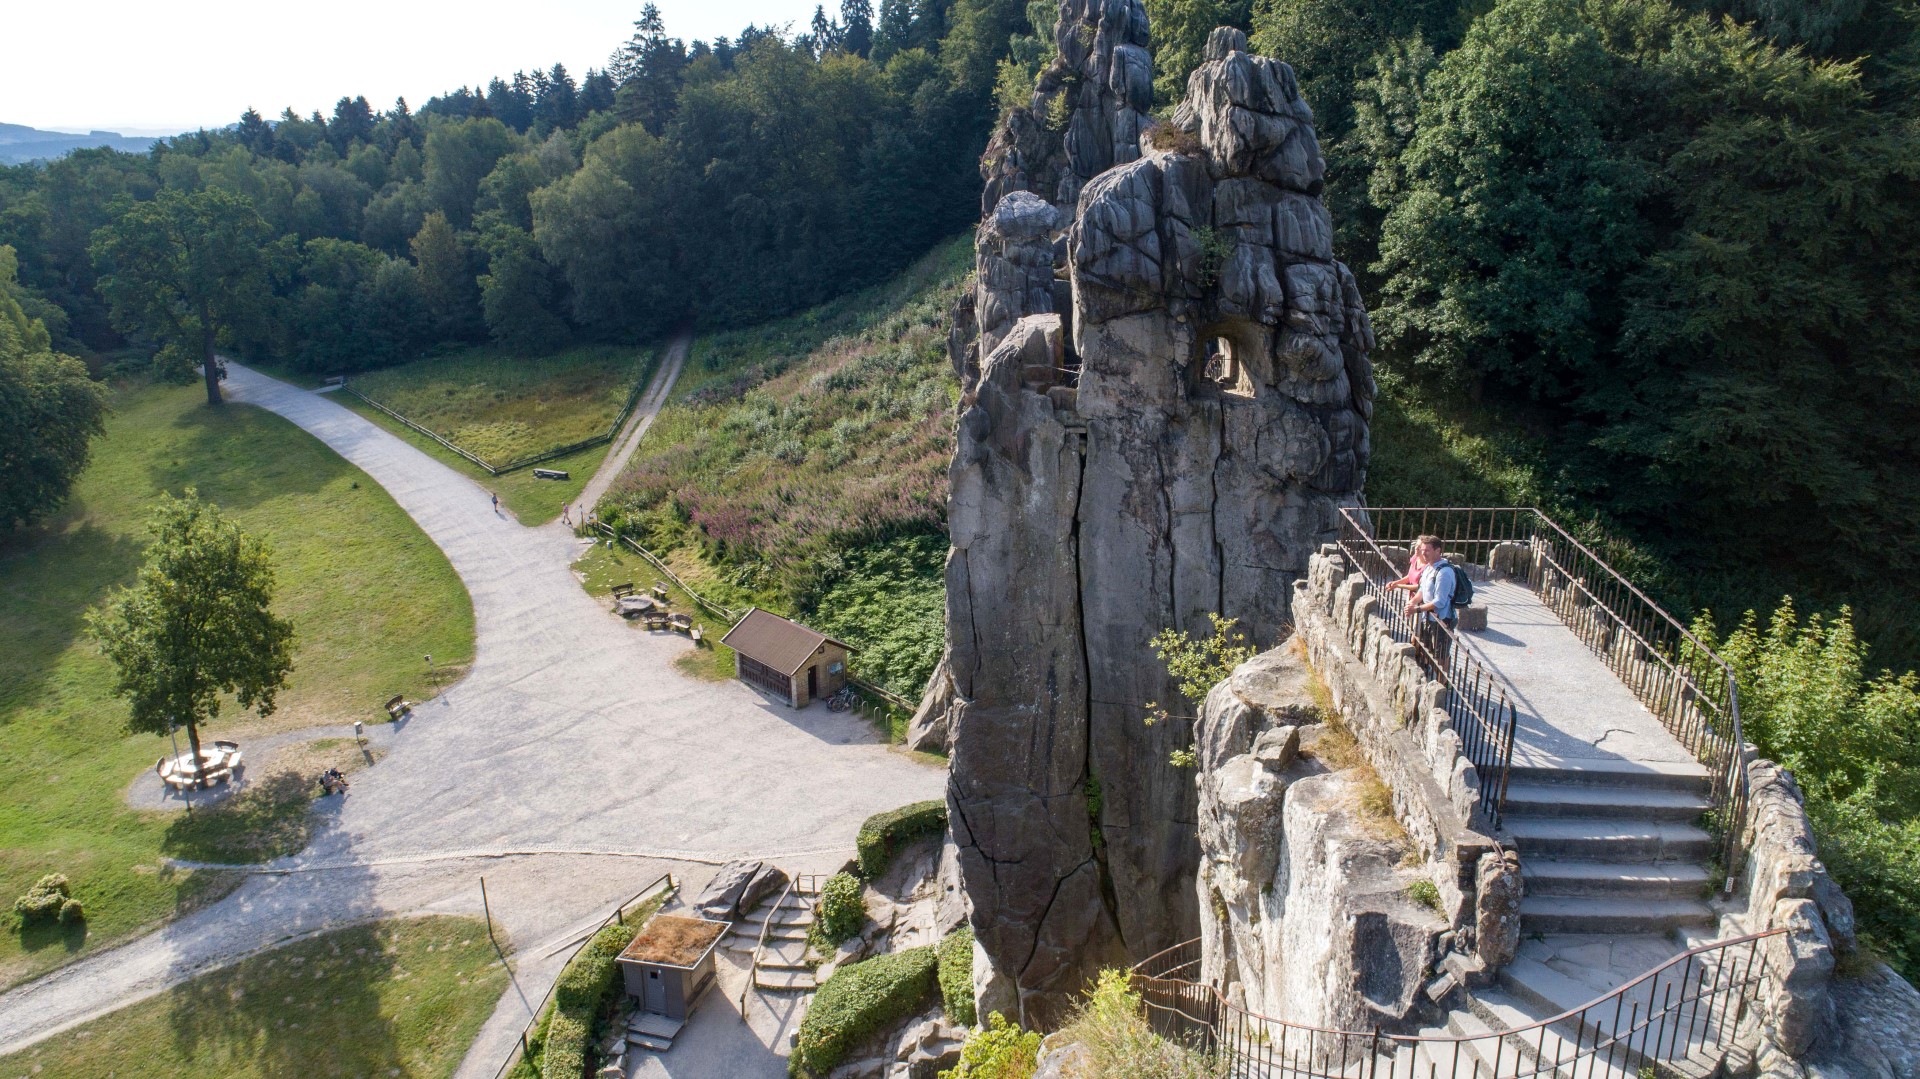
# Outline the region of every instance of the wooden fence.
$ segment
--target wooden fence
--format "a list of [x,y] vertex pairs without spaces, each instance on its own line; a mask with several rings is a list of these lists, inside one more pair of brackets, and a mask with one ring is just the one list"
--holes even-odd
[[[643,558],[690,597],[699,606],[713,616],[722,620],[731,628],[745,614],[703,597],[669,569],[663,560],[630,538],[621,534],[602,522],[596,526],[604,535],[619,542]],[[917,709],[917,703],[878,685],[848,674],[848,682],[864,693],[893,707],[903,709],[910,713]]]

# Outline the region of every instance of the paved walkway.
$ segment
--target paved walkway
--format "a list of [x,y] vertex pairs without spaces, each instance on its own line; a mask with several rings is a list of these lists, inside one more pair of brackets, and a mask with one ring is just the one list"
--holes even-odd
[[1510,581],[1475,582],[1475,605],[1488,609],[1488,629],[1459,635],[1466,646],[1508,684],[1517,712],[1515,766],[1623,771],[1697,767],[1693,757],[1613,673],[1531,590]]
[[[606,908],[667,867],[684,873],[742,853],[771,857],[794,869],[827,869],[850,851],[855,830],[868,814],[941,794],[945,775],[888,749],[861,718],[816,707],[794,712],[735,682],[703,683],[678,673],[670,661],[690,645],[683,639],[634,631],[581,589],[568,567],[579,546],[564,525],[525,528],[493,510],[481,486],[330,400],[230,363],[229,396],[276,411],[317,436],[387,489],[446,554],[472,595],[478,648],[472,672],[395,732],[387,757],[329,806],[308,851],[270,867],[227,899],[120,948],[89,958],[0,996],[0,1053],[11,1052],[207,969],[298,936],[356,920],[415,911],[479,912],[478,875],[487,873],[494,915],[516,942],[541,941]],[[517,990],[536,1002],[546,989],[527,972]],[[497,1055],[475,1074],[491,1074]]]

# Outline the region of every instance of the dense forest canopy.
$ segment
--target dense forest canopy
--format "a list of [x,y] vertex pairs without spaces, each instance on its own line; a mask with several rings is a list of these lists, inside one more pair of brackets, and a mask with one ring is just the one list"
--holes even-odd
[[70,351],[167,344],[137,320],[115,319],[100,286],[115,269],[93,244],[94,233],[165,193],[221,192],[248,203],[268,229],[260,316],[222,327],[220,345],[244,356],[273,356],[310,370],[350,370],[405,360],[437,345],[493,338],[527,349],[552,348],[572,337],[635,342],[696,314],[707,320],[757,319],[806,306],[888,275],[972,217],[977,157],[989,126],[993,72],[1020,7],[1004,0],[887,0],[876,15],[869,0],[846,0],[835,19],[820,10],[806,33],[748,27],[735,39],[688,43],[668,35],[660,12],[650,4],[605,67],[576,80],[561,64],[438,95],[415,111],[403,100],[378,111],[362,97],[341,97],[330,116],[285,112],[274,122],[249,107],[231,127],[171,138],[144,155],[89,149],[48,164],[0,169],[0,241],[18,250],[21,302]]

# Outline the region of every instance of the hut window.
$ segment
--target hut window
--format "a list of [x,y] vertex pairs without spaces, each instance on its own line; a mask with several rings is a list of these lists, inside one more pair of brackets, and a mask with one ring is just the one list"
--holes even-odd
[[1243,369],[1242,359],[1234,339],[1223,335],[1216,334],[1207,337],[1203,346],[1201,360],[1196,369],[1198,387],[1251,397],[1251,387]]

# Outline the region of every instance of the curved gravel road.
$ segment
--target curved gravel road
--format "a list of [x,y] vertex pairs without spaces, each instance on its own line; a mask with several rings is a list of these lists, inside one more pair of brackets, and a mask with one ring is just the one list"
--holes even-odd
[[486,874],[494,918],[521,946],[518,979],[461,1072],[492,1073],[487,1043],[511,1040],[558,963],[532,961],[663,870],[704,878],[703,868],[748,853],[804,871],[828,868],[848,854],[857,825],[869,814],[942,794],[944,774],[885,747],[865,721],[818,706],[796,712],[736,682],[707,683],[680,674],[670,662],[690,645],[681,637],[635,631],[586,594],[568,568],[581,543],[559,523],[527,529],[493,508],[483,487],[331,400],[230,363],[229,397],[275,411],[314,434],[385,487],[447,555],[472,595],[478,648],[471,674],[396,728],[385,760],[358,776],[349,797],[329,802],[310,848],[255,875],[229,898],[112,951],[89,957],[0,996],[0,1053],[9,1053],[211,968],[296,937],[375,917],[428,912],[480,913],[478,875]]

